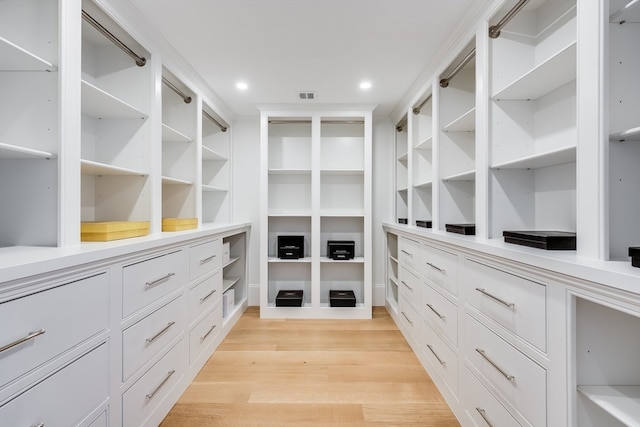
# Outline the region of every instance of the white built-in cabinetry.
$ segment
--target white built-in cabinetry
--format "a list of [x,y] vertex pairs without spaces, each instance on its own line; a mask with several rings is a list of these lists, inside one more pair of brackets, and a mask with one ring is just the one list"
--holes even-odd
[[[371,316],[371,150],[372,108],[345,110],[314,111],[263,107],[261,114],[261,207],[262,214],[261,243],[261,316],[266,317],[351,318],[367,318]],[[297,259],[279,259],[277,244],[278,236],[304,236],[304,257]],[[328,240],[349,240],[355,242],[355,259],[336,261],[327,257],[327,244]],[[276,307],[275,300],[279,290],[303,290],[303,307]],[[349,290],[355,293],[356,307],[330,307],[329,290]]]

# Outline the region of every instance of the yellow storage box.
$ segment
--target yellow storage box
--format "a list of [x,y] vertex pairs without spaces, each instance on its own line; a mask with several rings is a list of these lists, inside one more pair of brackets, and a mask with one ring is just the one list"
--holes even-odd
[[104,222],[81,222],[81,241],[96,242],[103,242],[147,235],[149,234],[150,221],[106,221]]
[[185,230],[194,229],[198,227],[198,218],[163,218],[162,223],[162,231],[181,231]]

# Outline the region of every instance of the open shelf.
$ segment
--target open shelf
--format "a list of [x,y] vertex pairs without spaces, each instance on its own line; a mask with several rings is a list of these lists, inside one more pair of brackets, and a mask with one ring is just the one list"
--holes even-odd
[[417,150],[432,149],[433,143],[433,138],[434,137],[430,136],[428,138],[418,143],[414,148]]
[[493,169],[535,169],[569,163],[576,161],[576,146],[561,148],[551,151],[532,155],[490,166]]
[[640,425],[640,385],[635,386],[578,386],[577,390],[588,398],[599,407],[626,426],[631,427]]
[[229,191],[226,189],[214,186],[206,185],[202,185],[202,191],[205,192],[228,193],[227,192]]
[[192,139],[183,133],[163,123],[162,126],[162,140],[165,142],[188,143],[192,142]]
[[229,289],[234,285],[239,282],[241,278],[239,277],[225,277],[223,280],[223,293],[227,291]]
[[10,41],[3,37],[0,37],[0,71],[57,71],[57,67],[50,62],[38,56],[24,48]]
[[442,178],[442,181],[471,181],[475,180],[475,168],[474,170],[466,171],[459,173],[447,176]]
[[308,169],[269,169],[268,173],[270,174],[268,175],[310,175],[312,170]]
[[475,113],[476,109],[474,107],[467,111],[444,126],[443,129],[446,132],[470,132],[475,131]]
[[167,185],[193,185],[193,182],[176,178],[169,177],[165,176],[162,176],[162,184]]
[[81,173],[87,175],[104,176],[108,175],[117,176],[148,176],[148,174],[144,172],[127,168],[86,160],[81,160]]
[[112,95],[90,83],[82,80],[82,113],[92,117],[104,119],[105,118],[128,118],[132,119],[137,118],[146,119],[148,115],[124,101]]
[[0,158],[23,159],[32,158],[49,159],[54,158],[57,156],[52,153],[39,150],[32,149],[25,147],[8,144],[0,143]]

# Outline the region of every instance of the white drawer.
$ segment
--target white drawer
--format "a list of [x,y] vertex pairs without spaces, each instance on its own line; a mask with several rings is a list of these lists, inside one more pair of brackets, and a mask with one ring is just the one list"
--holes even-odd
[[194,320],[207,310],[219,303],[222,292],[222,275],[220,271],[218,272],[199,283],[196,286],[189,290],[188,296],[189,300],[189,321]]
[[454,295],[458,295],[458,256],[454,253],[448,252],[431,246],[425,245],[424,250],[424,265],[423,270],[426,277],[434,284],[446,290]]
[[86,427],[108,427],[108,422],[107,413],[108,412],[104,411]]
[[451,342],[454,346],[458,346],[458,310],[456,305],[441,295],[429,285],[425,285],[424,290],[422,310],[424,316],[434,329]]
[[409,304],[404,296],[400,295],[398,302],[398,314],[403,330],[409,334],[413,338],[414,344],[420,345],[417,340],[421,335],[420,317],[413,305]]
[[411,269],[418,274],[422,274],[421,273],[422,245],[417,241],[400,236],[398,243],[398,255],[400,264]]
[[30,371],[47,361],[106,329],[108,325],[109,281],[107,273],[97,275],[72,282],[47,290],[0,304],[0,347],[7,347],[29,337],[33,337],[0,352],[0,387]]
[[123,345],[123,366],[122,379],[125,380],[154,356],[184,330],[184,313],[182,297],[179,297],[123,331],[122,337]]
[[454,395],[458,396],[458,359],[456,353],[449,348],[444,342],[431,328],[426,322],[424,328],[424,343],[422,347],[427,359],[431,362],[439,376],[444,380],[451,391]]
[[176,251],[123,267],[123,318],[177,289],[185,284],[185,275],[182,251]]
[[465,291],[468,303],[493,320],[543,351],[546,350],[546,286],[472,260],[467,260],[466,266]]
[[537,364],[470,316],[465,315],[466,333],[464,342],[466,355],[469,361],[487,380],[505,400],[509,402],[534,426],[546,426],[546,370]]
[[88,353],[62,369],[0,408],[0,426],[36,426],[42,423],[46,426],[73,426],[89,413],[105,402],[108,397],[109,389],[108,367],[109,365],[107,344],[103,344]]
[[190,364],[193,364],[207,346],[219,335],[222,328],[222,319],[221,306],[219,305],[190,330],[189,339],[189,344]]
[[400,282],[398,286],[402,295],[414,306],[416,310],[421,306],[422,300],[422,288],[425,286],[420,278],[414,274],[414,273],[402,266],[400,270],[400,276],[399,280]]
[[[179,382],[185,372],[187,359],[186,354],[185,341],[181,340],[161,359],[154,365],[134,384],[122,395],[123,421],[123,426],[131,426],[140,427],[145,426],[149,418],[171,391]],[[170,407],[174,402],[164,402]]]
[[516,427],[520,427],[520,425],[507,410],[503,405],[499,403],[495,396],[489,392],[469,370],[465,369],[465,378],[464,401],[468,413],[477,426]]
[[216,270],[221,267],[221,243],[219,239],[218,239],[190,247],[189,252],[189,270],[190,280],[193,280],[205,274]]

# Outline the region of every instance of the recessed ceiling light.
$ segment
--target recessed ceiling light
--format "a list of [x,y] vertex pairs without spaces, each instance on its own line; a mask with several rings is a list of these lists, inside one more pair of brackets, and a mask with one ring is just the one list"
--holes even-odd
[[236,84],[236,88],[240,90],[247,90],[248,88],[248,84],[244,82],[239,82]]
[[360,83],[360,88],[363,89],[370,89],[372,85],[371,86],[371,82],[367,81],[364,81]]

